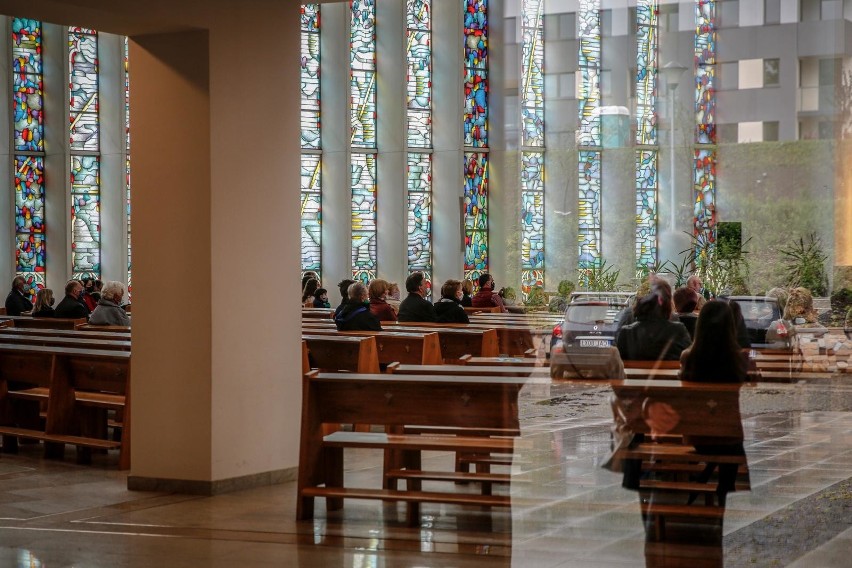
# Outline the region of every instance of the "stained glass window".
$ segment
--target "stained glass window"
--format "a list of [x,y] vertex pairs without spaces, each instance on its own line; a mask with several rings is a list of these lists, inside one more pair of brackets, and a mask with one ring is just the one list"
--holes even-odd
[[69,100],[70,146],[72,153],[70,161],[71,189],[71,262],[72,278],[100,278],[100,216],[99,149],[98,52],[98,37],[94,30],[72,26],[68,31],[70,92]]
[[406,50],[407,72],[406,80],[407,146],[407,232],[408,236],[407,249],[409,274],[419,270],[426,275],[427,296],[431,296],[432,280],[431,186],[432,174],[432,161],[430,152],[432,144],[432,83],[431,0],[407,0],[407,39]]
[[544,77],[543,14],[544,0],[523,0],[521,17],[522,31],[522,63],[521,118],[522,122],[521,137],[521,231],[522,293],[526,299],[533,287],[544,287],[544,134]]
[[300,210],[301,222],[301,265],[303,271],[313,271],[320,275],[321,262],[321,156],[317,154],[310,154],[304,153],[301,157],[301,206]]
[[488,271],[488,244],[487,240],[488,214],[488,153],[465,152],[464,195],[465,256],[464,263],[464,271],[465,277],[475,281],[484,272]]
[[45,286],[45,209],[44,202],[45,182],[44,178],[42,33],[41,22],[24,18],[12,18],[13,90],[14,158],[16,261],[16,275],[25,278],[25,291],[33,300],[37,291]]
[[584,278],[585,270],[599,264],[601,247],[601,136],[600,99],[601,45],[600,0],[580,0],[578,23],[579,51],[579,129],[577,138],[580,149],[578,156],[579,201],[578,214],[579,238],[579,254],[578,265],[581,282]]
[[487,153],[488,143],[488,0],[463,0],[464,50],[464,144],[466,149],[464,163],[464,210],[465,244],[464,277],[475,281],[480,274],[488,270],[488,157]]
[[95,156],[83,156],[71,155],[71,220],[72,278],[95,277],[100,277],[100,234],[99,187],[99,158]]
[[636,117],[637,121],[636,144],[643,148],[636,151],[636,223],[635,246],[637,267],[646,267],[655,265],[657,260],[657,224],[658,220],[657,207],[658,183],[657,116],[656,111],[658,63],[658,0],[638,0],[636,12],[637,18],[637,67],[636,88],[637,98]]
[[377,111],[376,106],[376,11],[375,0],[352,0],[350,6],[350,101],[351,133],[350,144],[352,148],[365,149],[374,153],[352,152],[351,157],[352,227],[352,269],[354,278],[366,282],[377,277],[377,241],[376,132]]
[[715,122],[715,90],[714,86],[716,45],[716,0],[696,0],[695,8],[696,26],[694,47],[695,73],[695,110],[696,120],[694,180],[694,219],[693,234],[697,239],[699,247],[713,244],[715,240],[716,211],[715,206],[715,170],[716,156],[715,145],[716,141]]
[[322,199],[321,170],[322,161],[321,156],[320,71],[320,4],[315,4],[301,5],[301,145],[302,149],[301,164],[301,218],[302,272],[311,271],[321,274],[321,203]]
[[125,109],[125,160],[126,194],[127,232],[127,269],[128,273],[127,286],[127,290],[128,302],[131,301],[132,293],[132,253],[131,238],[132,234],[131,227],[131,180],[130,141],[130,94],[129,71],[129,51],[128,38],[124,37],[124,53]]
[[352,191],[352,261],[354,278],[365,283],[377,277],[376,184],[376,159],[374,154],[357,153],[352,155],[351,183]]

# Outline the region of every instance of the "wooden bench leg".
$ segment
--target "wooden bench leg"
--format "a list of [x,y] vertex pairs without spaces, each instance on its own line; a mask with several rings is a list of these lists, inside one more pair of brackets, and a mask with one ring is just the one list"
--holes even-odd
[[[325,464],[325,473],[326,471],[325,483],[326,487],[343,487],[344,476],[343,469],[343,448],[323,448],[323,457]],[[327,511],[340,510],[343,506],[343,498],[326,498],[326,505]]]
[[314,519],[314,497],[305,497],[300,494],[297,499],[297,521]]
[[420,522],[420,503],[418,502],[412,501],[407,503],[407,525],[411,527],[415,526],[419,526]]

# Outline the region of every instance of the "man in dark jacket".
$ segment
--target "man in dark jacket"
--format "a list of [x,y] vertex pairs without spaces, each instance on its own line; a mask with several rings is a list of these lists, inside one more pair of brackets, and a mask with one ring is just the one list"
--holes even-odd
[[335,317],[335,322],[336,326],[339,331],[383,331],[379,321],[370,311],[367,289],[361,282],[355,282],[348,288],[349,299],[343,306]]
[[71,279],[65,286],[65,296],[55,309],[55,316],[58,318],[88,318],[90,313],[89,308],[80,300],[83,290],[83,286],[80,281]]
[[33,305],[24,293],[25,280],[22,276],[18,276],[13,279],[12,288],[5,301],[6,315],[19,316],[24,312],[32,311]]
[[503,313],[508,311],[505,306],[502,298],[498,293],[494,292],[495,284],[493,277],[487,273],[483,273],[479,278],[479,289],[476,295],[472,296],[472,307],[487,308],[499,307]]
[[343,279],[338,285],[341,296],[341,301],[335,310],[335,318],[337,317],[346,305],[350,296],[348,291],[350,286],[355,283],[355,280],[349,279]]
[[435,322],[437,318],[434,306],[430,302],[425,299],[426,289],[425,275],[421,272],[413,272],[406,280],[405,285],[409,294],[407,298],[401,302],[398,317],[398,322]]

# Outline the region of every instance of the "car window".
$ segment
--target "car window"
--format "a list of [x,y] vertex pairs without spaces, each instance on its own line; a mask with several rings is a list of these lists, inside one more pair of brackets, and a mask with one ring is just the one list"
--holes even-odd
[[607,305],[580,305],[569,305],[566,312],[565,321],[569,323],[585,324],[604,323],[609,324],[613,323],[615,316],[618,312],[617,308],[614,308]]
[[768,321],[774,320],[780,318],[780,311],[776,303],[760,301],[736,300],[742,310],[743,316],[746,321],[755,321],[759,320]]

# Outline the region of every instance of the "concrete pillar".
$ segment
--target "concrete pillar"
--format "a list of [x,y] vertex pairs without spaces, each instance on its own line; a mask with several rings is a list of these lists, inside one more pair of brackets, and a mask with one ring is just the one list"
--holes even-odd
[[[264,4],[263,17],[258,17],[256,4],[223,9],[210,23],[210,30],[132,36],[130,45],[134,175],[134,289],[133,438],[130,489],[161,489],[210,494],[293,477],[298,460],[300,370],[291,364],[299,358],[299,326],[285,324],[277,310],[252,310],[271,290],[296,310],[300,252],[298,233],[299,157],[299,113],[280,111],[299,107],[299,61],[298,4]],[[252,55],[246,58],[244,34],[234,33],[234,22],[253,22]],[[163,290],[173,290],[172,282],[183,288],[179,306],[163,302]]]

